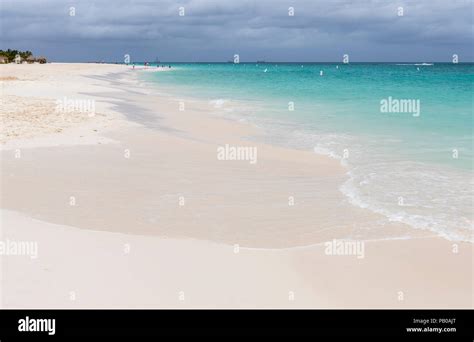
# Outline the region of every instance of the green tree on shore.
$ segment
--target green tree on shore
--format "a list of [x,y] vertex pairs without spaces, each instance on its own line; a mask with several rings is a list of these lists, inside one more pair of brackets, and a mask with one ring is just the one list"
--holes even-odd
[[3,56],[7,58],[8,62],[9,63],[13,62],[17,54],[21,56],[22,60],[26,60],[28,57],[32,56],[32,52],[27,50],[28,51],[23,51],[7,49],[8,50],[0,50],[0,56]]

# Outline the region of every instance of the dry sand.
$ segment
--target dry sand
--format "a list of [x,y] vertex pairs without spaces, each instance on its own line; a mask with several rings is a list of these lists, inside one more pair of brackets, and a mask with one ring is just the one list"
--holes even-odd
[[[38,247],[38,257],[2,256],[2,303],[4,307],[307,307],[319,308],[390,307],[396,308],[473,307],[472,244],[451,242],[350,205],[338,189],[345,178],[345,171],[337,161],[309,152],[281,148],[246,140],[248,136],[257,137],[262,134],[257,128],[221,118],[222,107],[186,98],[186,111],[179,111],[179,100],[139,81],[138,74],[125,66],[97,64],[49,64],[45,65],[0,65],[2,93],[2,192],[2,241],[35,241]],[[216,160],[216,149],[225,145],[257,147],[258,162]],[[324,243],[335,239],[351,239],[364,245],[363,259],[353,255],[326,255]],[[57,112],[55,101],[65,99],[95,100],[95,116],[80,111]]]

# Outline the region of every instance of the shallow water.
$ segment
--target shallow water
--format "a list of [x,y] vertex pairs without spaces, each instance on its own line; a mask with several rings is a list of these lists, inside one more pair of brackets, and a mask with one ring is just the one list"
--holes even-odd
[[[388,220],[403,222],[419,229],[428,229],[452,241],[473,241],[472,217],[473,199],[472,159],[473,155],[472,127],[474,64],[424,64],[420,63],[348,64],[277,64],[271,63],[259,64],[202,63],[198,64],[172,64],[174,72],[144,73],[141,77],[184,97],[192,96],[207,100],[224,115],[246,121],[265,129],[265,142],[301,149],[309,149],[341,160],[348,168],[348,180],[339,188],[352,204],[383,214]],[[234,106],[235,100],[245,105]]]

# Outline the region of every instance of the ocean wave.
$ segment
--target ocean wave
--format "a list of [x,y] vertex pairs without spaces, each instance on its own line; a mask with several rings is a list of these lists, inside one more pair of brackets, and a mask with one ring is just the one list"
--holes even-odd
[[209,103],[211,105],[215,108],[222,108],[225,103],[229,101],[225,99],[213,99],[215,100],[210,100]]
[[[376,168],[375,172],[368,173],[367,170],[354,167],[347,172],[348,179],[341,185],[340,190],[348,199],[350,203],[356,206],[367,209],[387,217],[389,221],[405,223],[416,229],[429,230],[450,241],[464,241],[473,242],[472,222],[469,218],[470,209],[469,205],[472,195],[469,190],[465,190],[465,180],[452,175],[444,175],[438,170],[421,169],[417,163],[405,162],[401,165],[394,163],[384,163],[377,167],[373,164],[371,168]],[[416,166],[417,171],[407,172],[408,168]]]
[[[346,135],[328,134],[319,135],[308,133],[298,132],[297,136],[307,136],[302,139],[307,145],[309,141],[316,142],[313,151],[318,154],[324,155],[337,160],[347,169],[347,180],[340,186],[340,190],[352,205],[369,210],[382,215],[391,222],[400,222],[408,225],[416,229],[428,230],[450,241],[464,241],[473,242],[472,206],[474,183],[468,172],[447,167],[400,159],[392,160],[385,156],[386,151],[379,149],[363,137],[351,137]],[[348,158],[343,157],[344,146],[351,146]]]
[[435,64],[433,63],[398,63],[394,65],[406,65],[423,66],[432,66]]
[[[347,170],[347,180],[338,188],[350,204],[380,214],[389,222],[398,222],[406,224],[415,229],[427,230],[450,241],[465,241],[474,242],[472,220],[472,204],[474,184],[468,172],[441,165],[411,161],[385,149],[386,143],[398,140],[388,137],[353,136],[347,134],[325,133],[315,133],[311,127],[304,128],[294,123],[272,119],[256,119],[250,121],[258,122],[260,127],[265,128],[267,143],[305,150],[310,149],[316,153],[338,160]],[[403,203],[399,204],[401,196]]]

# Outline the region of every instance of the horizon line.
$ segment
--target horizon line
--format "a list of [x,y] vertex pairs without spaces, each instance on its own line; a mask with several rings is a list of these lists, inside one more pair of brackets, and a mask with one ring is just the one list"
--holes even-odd
[[474,64],[474,61],[466,61],[454,63],[451,61],[360,61],[350,62],[346,63],[338,61],[309,61],[304,62],[298,61],[242,61],[238,63],[235,63],[231,61],[145,61],[136,61],[128,63],[121,62],[115,61],[107,61],[52,61],[48,63],[82,63],[115,64],[121,64],[130,65],[136,63],[144,63],[157,64],[155,63],[163,64],[170,63],[193,64],[358,64],[369,63],[373,64],[375,63],[382,64],[405,63],[418,63],[435,64],[433,63],[442,64]]

